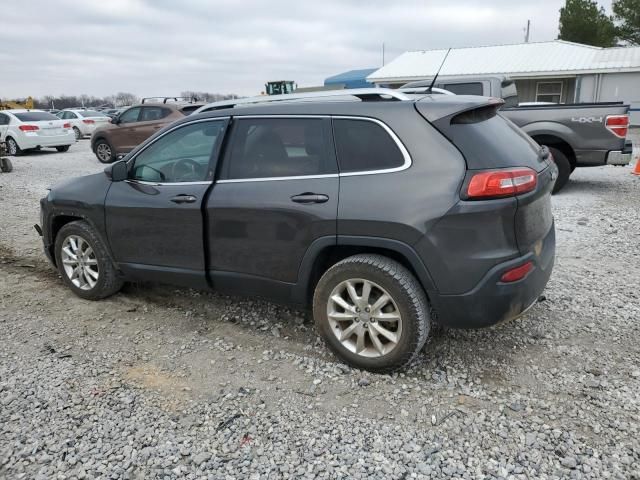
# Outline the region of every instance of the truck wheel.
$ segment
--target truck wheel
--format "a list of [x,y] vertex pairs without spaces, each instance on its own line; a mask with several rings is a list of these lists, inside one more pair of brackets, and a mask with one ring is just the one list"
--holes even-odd
[[101,138],[102,139],[97,140],[95,144],[94,149],[96,156],[101,163],[111,163],[116,159],[114,150],[110,144],[105,139]]
[[66,146],[61,146],[55,147],[58,152],[67,152],[69,150],[70,146],[71,145],[64,145]]
[[0,158],[0,170],[4,173],[8,173],[12,171],[13,167],[12,168],[12,163],[9,158]]
[[7,137],[6,139],[7,153],[12,156],[18,156],[22,154],[22,151],[15,140],[11,137]]
[[566,184],[572,171],[570,162],[566,155],[561,151],[553,147],[548,147],[553,157],[555,163],[558,169],[558,177],[554,186],[552,193],[554,194],[560,191]]
[[325,272],[315,289],[313,305],[314,318],[317,329],[331,350],[341,359],[354,367],[380,373],[390,372],[403,367],[410,363],[424,345],[428,335],[430,325],[429,308],[425,292],[417,280],[404,266],[384,256],[372,254],[359,254],[340,261]]
[[56,264],[64,282],[75,294],[82,298],[90,300],[98,300],[113,295],[121,289],[123,282],[118,276],[104,245],[92,228],[85,221],[74,221],[63,226],[57,234],[55,242],[55,252]]

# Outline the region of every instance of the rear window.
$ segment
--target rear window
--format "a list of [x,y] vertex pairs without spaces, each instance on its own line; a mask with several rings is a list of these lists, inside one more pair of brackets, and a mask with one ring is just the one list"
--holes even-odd
[[444,84],[443,88],[455,94],[460,95],[472,95],[483,96],[483,88],[482,83],[478,82],[471,82],[469,83],[460,83]]
[[82,117],[99,117],[106,116],[101,112],[89,110],[84,110],[86,111],[82,111],[76,112]]
[[24,122],[33,121],[46,121],[59,120],[59,118],[52,114],[47,112],[25,112],[21,113],[14,113],[15,117]]
[[366,120],[334,119],[333,123],[334,129],[334,135],[340,171],[344,173],[388,169],[400,167],[404,164],[404,157],[397,144],[382,126],[374,122]]

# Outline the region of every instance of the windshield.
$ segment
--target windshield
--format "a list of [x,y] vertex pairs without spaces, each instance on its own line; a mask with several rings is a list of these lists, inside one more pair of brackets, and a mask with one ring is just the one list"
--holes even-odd
[[52,114],[47,112],[33,111],[32,112],[14,113],[15,117],[16,117],[21,121],[25,122],[30,121],[44,121],[59,120],[59,118]]

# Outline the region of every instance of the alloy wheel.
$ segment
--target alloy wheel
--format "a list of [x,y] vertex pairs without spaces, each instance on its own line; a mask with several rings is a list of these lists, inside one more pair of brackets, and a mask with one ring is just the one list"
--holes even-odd
[[99,158],[102,162],[107,162],[111,160],[111,149],[109,145],[105,143],[101,143],[97,145],[96,149],[96,153]]
[[98,261],[95,252],[88,242],[78,235],[70,235],[63,241],[61,252],[61,258],[65,274],[74,285],[82,290],[91,290],[97,284],[99,277],[99,270]]
[[371,358],[380,357],[389,353],[398,345],[402,332],[402,317],[395,301],[389,293],[379,285],[366,279],[350,279],[342,282],[333,289],[327,303],[327,317],[333,333],[338,339],[344,348],[358,355]]
[[7,143],[8,154],[14,156],[17,154],[18,147],[17,144],[14,139],[10,138],[9,138],[6,143]]

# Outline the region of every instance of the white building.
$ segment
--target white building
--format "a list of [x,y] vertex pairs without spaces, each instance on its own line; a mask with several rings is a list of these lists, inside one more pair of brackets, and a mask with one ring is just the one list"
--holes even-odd
[[[458,77],[485,76],[494,74],[508,76],[516,81],[520,102],[547,101],[565,103],[578,103],[608,101],[620,101],[631,104],[633,124],[640,125],[640,47],[599,48],[560,40],[545,42],[452,49],[442,68],[440,75],[444,77]],[[411,81],[431,78],[437,72],[447,50],[408,51],[368,76],[367,80],[376,84],[397,87]]]

